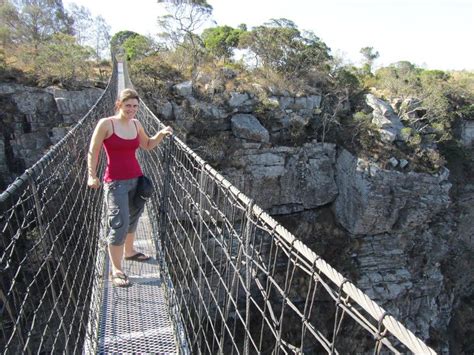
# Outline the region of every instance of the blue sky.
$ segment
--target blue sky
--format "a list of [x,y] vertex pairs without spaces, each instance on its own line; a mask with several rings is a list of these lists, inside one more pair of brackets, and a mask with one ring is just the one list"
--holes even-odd
[[[474,70],[474,7],[473,0],[285,0],[207,0],[213,7],[213,17],[218,25],[228,25],[235,27],[244,22],[249,27],[260,25],[272,18],[286,18],[292,20],[300,30],[311,30],[330,47],[333,53],[343,57],[346,62],[360,64],[361,56],[359,52],[362,47],[371,46],[381,54],[374,65],[381,66],[402,60],[407,60],[419,66],[431,69],[454,70]],[[156,19],[164,12],[164,7],[153,0],[137,0],[133,2],[124,0],[63,0],[65,6],[72,2],[86,7],[95,15],[101,15],[111,27],[113,33],[123,30],[131,30],[146,35],[153,35],[159,32]]]

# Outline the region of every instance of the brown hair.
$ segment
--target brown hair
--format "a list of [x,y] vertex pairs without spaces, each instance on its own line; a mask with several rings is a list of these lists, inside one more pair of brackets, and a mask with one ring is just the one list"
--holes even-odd
[[118,110],[121,104],[126,101],[130,99],[137,99],[139,102],[140,100],[138,93],[134,90],[128,88],[121,91],[115,104],[116,111],[117,110]]

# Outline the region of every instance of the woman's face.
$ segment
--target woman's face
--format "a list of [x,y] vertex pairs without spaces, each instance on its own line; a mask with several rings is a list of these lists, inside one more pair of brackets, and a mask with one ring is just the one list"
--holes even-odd
[[139,105],[139,101],[136,99],[127,99],[120,104],[120,109],[122,113],[122,115],[129,119],[133,119],[135,116],[138,110]]

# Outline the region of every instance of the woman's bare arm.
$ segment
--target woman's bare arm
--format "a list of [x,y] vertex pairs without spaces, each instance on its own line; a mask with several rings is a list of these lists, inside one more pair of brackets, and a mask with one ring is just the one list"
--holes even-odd
[[173,134],[173,130],[171,126],[167,126],[156,133],[154,136],[150,137],[147,135],[142,125],[137,120],[138,124],[138,131],[140,143],[140,147],[145,150],[151,150],[161,143],[164,138]]
[[90,142],[87,159],[88,169],[88,186],[95,189],[99,188],[100,184],[100,180],[97,176],[97,170],[98,158],[103,142],[107,135],[108,131],[108,119],[102,118],[98,123],[94,131]]

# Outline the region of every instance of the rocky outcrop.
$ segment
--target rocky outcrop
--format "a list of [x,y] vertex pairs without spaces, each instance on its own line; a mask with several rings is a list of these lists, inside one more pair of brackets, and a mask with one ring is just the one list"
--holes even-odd
[[375,235],[364,235],[354,237],[358,246],[353,252],[352,258],[357,265],[361,276],[356,284],[362,289],[374,300],[398,319],[402,319],[404,323],[409,329],[416,330],[418,336],[424,339],[430,338],[430,332],[434,329],[446,329],[450,319],[450,310],[453,304],[453,294],[443,286],[446,282],[442,270],[442,262],[448,251],[448,236],[441,238],[433,234],[428,228],[418,228],[402,233],[387,233]]
[[93,106],[101,95],[104,90],[97,88],[85,88],[82,90],[70,91],[55,87],[48,87],[45,91],[50,93],[53,95],[56,102],[58,112],[62,115],[64,124],[71,125],[77,123]]
[[400,119],[391,106],[386,102],[378,98],[372,94],[367,94],[366,99],[366,103],[373,109],[372,118],[372,123],[377,126],[381,135],[381,140],[387,143],[391,143],[399,137],[401,129],[404,127]]
[[268,130],[263,127],[259,121],[255,116],[248,114],[237,114],[232,117],[231,122],[232,133],[238,138],[252,141],[261,142],[269,142],[269,135]]
[[[413,162],[393,157],[385,167],[366,161],[335,145],[314,141],[301,144],[288,144],[287,138],[299,128],[310,129],[320,118],[323,96],[312,93],[304,97],[273,90],[263,103],[256,94],[241,92],[225,93],[225,82],[208,78],[202,87],[213,95],[215,100],[201,100],[193,95],[196,91],[191,81],[173,86],[172,95],[154,106],[161,118],[170,122],[181,136],[194,139],[201,135],[199,154],[207,149],[206,142],[222,142],[218,147],[222,164],[219,170],[243,192],[271,214],[293,220],[297,237],[310,246],[323,243],[331,264],[345,265],[352,262],[351,278],[358,286],[410,328],[426,339],[446,332],[453,307],[459,304],[446,276],[446,266],[454,231],[463,235],[459,253],[472,250],[472,199],[466,200],[456,226],[440,220],[450,206],[449,172],[445,169],[434,175],[411,172]],[[22,162],[23,168],[35,162],[50,145],[58,141],[67,131],[67,126],[77,121],[92,105],[95,91],[69,93],[56,89],[41,90],[0,83],[0,98],[2,106],[0,146],[0,172],[11,171],[13,162]],[[385,142],[393,142],[398,139],[402,125],[399,118],[389,105],[373,96],[367,96],[367,102],[373,109],[373,118]],[[463,140],[472,144],[471,127],[465,126]],[[469,272],[456,286],[473,284]],[[410,102],[407,107],[413,113],[417,102]],[[449,270],[455,276],[459,267],[452,265]],[[266,110],[271,111],[266,117],[261,113]],[[305,216],[303,225],[299,216]]]
[[174,86],[174,91],[175,89],[176,94],[184,97],[191,96],[193,92],[193,90],[192,81],[187,81],[178,84]]
[[91,88],[80,91],[68,91],[52,87],[46,89],[29,87],[13,83],[0,83],[0,101],[2,105],[3,111],[0,117],[0,146],[1,150],[0,157],[0,170],[2,174],[2,181],[0,185],[6,185],[16,176],[22,173],[26,168],[31,166],[44,155],[48,148],[59,141],[67,132],[69,127],[75,124],[87,112],[100,96],[103,90]]
[[337,194],[337,188],[334,176],[335,152],[335,144],[309,143],[301,147],[281,147],[254,149],[243,149],[236,152],[232,158],[233,162],[233,168],[227,169],[223,172],[234,184],[251,197],[263,208],[268,210],[273,214],[288,214],[318,207],[332,202]]
[[467,147],[474,147],[474,120],[464,120],[462,124],[461,131],[461,140],[464,146]]
[[447,180],[448,176],[447,171],[437,176],[414,172],[404,173],[383,169],[353,156],[347,150],[342,150],[337,159],[336,170],[336,179],[339,192],[334,205],[334,211],[337,219],[351,234],[376,234],[398,230],[407,230],[428,223],[432,217],[449,206],[449,190],[451,185]]

